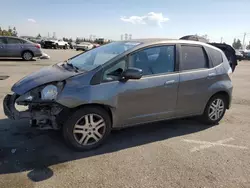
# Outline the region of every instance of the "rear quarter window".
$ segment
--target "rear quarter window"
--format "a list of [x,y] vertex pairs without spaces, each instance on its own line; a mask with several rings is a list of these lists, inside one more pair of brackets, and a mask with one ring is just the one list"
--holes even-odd
[[213,66],[217,66],[223,62],[223,58],[221,52],[218,50],[210,48],[207,48],[208,51],[213,64]]
[[206,68],[208,68],[208,60],[207,55],[204,50],[202,46],[195,46],[183,45],[181,48],[181,57],[180,70],[182,71],[199,69]]

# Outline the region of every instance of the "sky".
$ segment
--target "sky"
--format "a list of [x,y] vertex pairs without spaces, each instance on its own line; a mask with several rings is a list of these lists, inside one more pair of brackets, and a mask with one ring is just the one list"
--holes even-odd
[[132,34],[132,38],[179,38],[185,35],[193,34],[204,35],[208,35],[209,41],[220,42],[222,37],[222,42],[232,43],[234,38],[239,38],[241,41],[245,32],[249,34],[246,35],[246,42],[250,41],[250,0],[21,0],[7,0],[9,1],[0,0],[1,6],[0,27],[5,28],[16,26],[19,35],[26,35],[37,36],[39,32],[43,36],[48,36],[49,32],[51,37],[54,31],[58,38],[66,37],[75,39],[77,37],[83,37],[87,38],[91,35],[98,37],[102,37],[114,40],[120,40],[123,33]]

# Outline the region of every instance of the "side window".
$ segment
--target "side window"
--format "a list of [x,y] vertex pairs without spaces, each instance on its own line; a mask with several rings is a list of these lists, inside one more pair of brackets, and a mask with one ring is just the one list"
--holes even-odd
[[182,45],[181,50],[182,55],[181,53],[182,59],[180,65],[180,69],[181,71],[197,69],[206,68],[208,68],[208,59],[206,54],[205,53],[204,49],[202,47],[194,46],[183,46]]
[[135,67],[141,69],[142,69],[144,77],[146,75],[162,74],[160,73],[163,73],[174,72],[175,60],[175,46],[171,45],[172,46],[163,45],[165,46],[159,46],[145,49],[135,53],[131,55],[129,65],[129,67]]
[[214,66],[216,66],[222,63],[223,62],[223,58],[221,52],[217,50],[211,48],[207,48],[212,60]]
[[0,44],[5,44],[5,39],[1,37],[0,38]]
[[115,65],[104,71],[103,77],[103,81],[105,82],[110,81],[114,81],[119,79],[121,74],[126,68],[126,62],[123,58],[123,60],[117,61],[119,62],[115,64]]
[[7,41],[8,44],[22,44],[23,43],[22,40],[21,40],[14,38],[8,38]]

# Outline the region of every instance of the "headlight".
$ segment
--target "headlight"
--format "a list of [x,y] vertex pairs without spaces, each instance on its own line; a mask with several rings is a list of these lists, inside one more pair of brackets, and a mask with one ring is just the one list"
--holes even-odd
[[56,99],[56,98],[58,94],[58,88],[54,85],[48,85],[42,89],[41,94],[41,99],[44,100],[52,100]]

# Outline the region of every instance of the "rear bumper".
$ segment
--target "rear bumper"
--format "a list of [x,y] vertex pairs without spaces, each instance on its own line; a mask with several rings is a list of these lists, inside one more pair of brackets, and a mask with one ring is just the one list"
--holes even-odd
[[34,57],[39,57],[43,55],[42,51],[36,51],[38,52],[34,52]]
[[77,46],[76,49],[80,50],[84,50],[87,51],[89,49],[86,47]]

